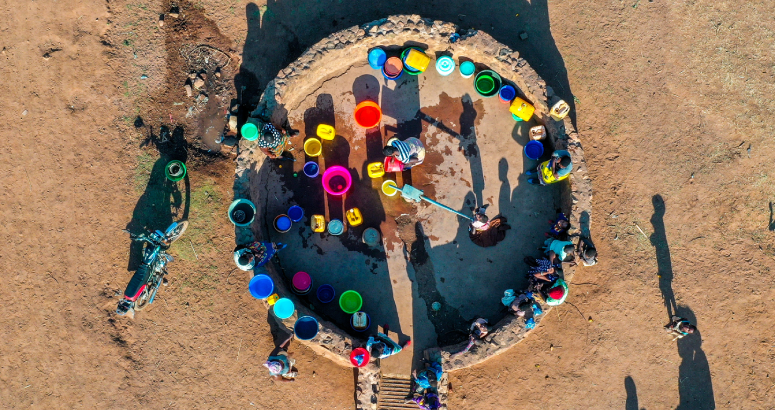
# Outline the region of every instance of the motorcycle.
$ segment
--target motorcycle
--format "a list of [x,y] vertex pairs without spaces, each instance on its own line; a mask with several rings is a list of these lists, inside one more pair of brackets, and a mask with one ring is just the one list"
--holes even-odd
[[161,284],[166,285],[166,265],[174,259],[166,253],[173,241],[181,237],[188,225],[188,221],[172,222],[165,232],[157,231],[147,234],[134,234],[126,230],[132,240],[145,243],[142,264],[133,275],[124,292],[124,296],[117,306],[116,313],[121,316],[127,315],[141,310],[152,303]]

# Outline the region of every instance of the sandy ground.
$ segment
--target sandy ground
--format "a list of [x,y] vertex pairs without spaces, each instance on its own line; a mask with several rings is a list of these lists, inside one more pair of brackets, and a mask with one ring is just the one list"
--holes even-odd
[[[578,272],[568,304],[556,310],[529,339],[498,359],[452,375],[451,408],[516,409],[547,405],[562,409],[591,408],[773,409],[773,290],[768,276],[773,267],[772,160],[774,69],[771,57],[775,26],[770,2],[632,0],[604,2],[587,0],[463,2],[323,1],[296,0],[257,4],[223,0],[180,3],[186,24],[169,19],[159,28],[158,17],[170,4],[158,2],[43,1],[2,3],[0,21],[0,116],[6,149],[0,162],[0,232],[4,246],[0,262],[7,281],[0,292],[4,314],[0,320],[0,401],[10,408],[144,408],[267,408],[270,404],[302,409],[352,409],[353,374],[294,344],[291,351],[299,360],[299,382],[275,386],[260,366],[272,344],[265,310],[245,292],[246,276],[232,270],[233,231],[221,215],[231,198],[232,164],[195,144],[206,127],[186,115],[182,82],[187,70],[178,63],[180,42],[214,44],[231,54],[228,82],[243,63],[234,84],[215,84],[225,92],[243,87],[247,99],[307,47],[333,31],[395,13],[415,13],[485,30],[522,53],[544,78],[573,105],[596,191],[592,233],[601,253],[601,264]],[[153,306],[133,320],[116,318],[111,312],[129,277],[130,245],[122,229],[144,217],[154,223],[181,216],[181,206],[196,226],[173,249],[170,282]],[[181,128],[191,148],[190,184],[158,202],[144,200],[160,189],[148,183],[157,159],[169,154],[143,142],[162,125]],[[673,343],[661,330],[671,309],[696,321],[701,333]],[[135,128],[138,114],[145,120]]]

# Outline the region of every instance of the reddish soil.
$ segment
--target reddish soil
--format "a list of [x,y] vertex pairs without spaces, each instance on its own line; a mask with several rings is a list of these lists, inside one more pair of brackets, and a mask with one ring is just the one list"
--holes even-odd
[[[0,224],[4,247],[0,261],[7,282],[0,291],[5,313],[0,321],[0,401],[9,408],[214,408],[246,408],[353,409],[353,373],[293,343],[291,349],[301,373],[297,383],[274,384],[261,364],[273,346],[265,308],[246,293],[247,276],[233,269],[234,232],[225,217],[234,179],[228,155],[199,140],[233,101],[250,104],[266,82],[307,47],[334,31],[396,13],[417,13],[481,29],[523,53],[545,80],[573,105],[595,191],[592,234],[601,254],[599,265],[579,270],[567,304],[555,310],[527,340],[495,360],[452,374],[451,408],[592,408],[773,409],[775,292],[770,284],[774,263],[771,166],[775,80],[771,56],[775,26],[769,1],[631,0],[612,2],[577,0],[490,1],[474,7],[470,1],[427,2],[279,1],[267,5],[214,0],[179,2],[182,14],[159,27],[159,15],[171,7],[165,2],[43,0],[3,4],[0,20],[0,118],[5,125]],[[170,286],[161,290],[156,303],[133,319],[115,317],[113,310],[130,276],[130,243],[122,228],[159,225],[187,214],[193,225],[172,250]],[[190,70],[180,49],[206,43],[231,57],[218,78],[206,66],[208,102],[198,107],[182,88]],[[187,155],[190,184],[177,187],[148,184],[164,158]],[[662,330],[670,305],[699,325],[699,333],[673,343]],[[162,126],[184,139],[163,142]]]

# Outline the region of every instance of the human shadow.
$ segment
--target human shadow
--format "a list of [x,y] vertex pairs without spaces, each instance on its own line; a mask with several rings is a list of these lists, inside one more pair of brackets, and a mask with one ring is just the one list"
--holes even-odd
[[[704,410],[715,409],[715,402],[711,374],[707,358],[702,348],[702,339],[699,330],[695,330],[695,332],[677,340],[678,353],[682,360],[679,366],[679,396],[680,402],[676,410]],[[692,310],[685,306],[678,306],[676,314],[687,319],[692,323],[697,324],[696,318]]]
[[655,249],[657,259],[659,286],[667,313],[669,319],[675,314],[676,308],[675,296],[672,288],[673,272],[670,251],[666,235],[664,220],[664,216],[666,212],[665,200],[658,194],[652,197],[652,201],[654,212],[650,220],[653,227],[654,232],[649,238],[652,245]]
[[[145,190],[138,200],[134,208],[131,221],[127,224],[126,229],[134,234],[150,232],[157,230],[164,230],[175,220],[187,219],[190,206],[190,185],[187,173],[183,181],[173,182],[166,178],[165,167],[171,160],[179,160],[185,164],[188,157],[187,143],[183,127],[176,127],[172,130],[165,126],[161,126],[157,135],[152,127],[148,126],[148,136],[140,146],[154,146],[158,151],[159,157],[153,164]],[[143,243],[133,241],[130,246],[127,270],[136,270],[142,264]],[[185,199],[180,189],[181,183],[184,189]]]
[[[520,53],[555,92],[571,106],[571,118],[575,124],[575,106],[564,62],[552,36],[547,0],[495,0],[473,7],[467,2],[451,2],[439,4],[438,0],[406,3],[389,0],[376,0],[368,2],[349,0],[322,3],[314,0],[270,0],[261,8],[251,2],[245,8],[248,31],[242,51],[243,60],[239,73],[235,78],[235,86],[244,102],[255,105],[266,84],[283,68],[302,54],[304,50],[334,32],[356,25],[364,24],[394,14],[418,14],[425,18],[452,22],[465,29],[471,28],[485,31],[497,40]],[[519,38],[523,33],[528,35],[526,41]]]
[[637,391],[635,383],[631,376],[627,376],[624,380],[624,384],[626,392],[625,410],[639,410]]
[[773,203],[771,200],[769,203],[769,207],[770,213],[769,218],[768,229],[771,231],[775,231],[775,222],[773,208]]

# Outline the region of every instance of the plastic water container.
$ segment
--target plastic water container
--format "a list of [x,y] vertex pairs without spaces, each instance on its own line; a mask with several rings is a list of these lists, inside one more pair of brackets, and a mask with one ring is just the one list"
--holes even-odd
[[526,101],[518,97],[515,97],[510,107],[510,112],[524,121],[529,121],[532,117],[535,110],[534,106]]
[[312,215],[310,221],[310,227],[313,232],[320,233],[325,231],[326,225],[325,217],[322,215]]
[[370,326],[370,318],[368,314],[364,312],[355,312],[351,317],[350,324],[354,331],[361,332],[366,331]]
[[362,299],[361,295],[357,292],[352,290],[348,290],[340,295],[339,302],[340,307],[345,313],[352,314],[359,311],[362,306]]
[[385,158],[383,165],[384,172],[403,172],[404,165],[397,157],[390,156]]
[[405,67],[409,68],[413,70],[421,73],[427,70],[430,63],[430,57],[428,56],[422,51],[416,48],[409,48],[403,60]]
[[304,212],[302,208],[296,205],[290,207],[287,214],[289,218],[290,218],[292,222],[298,222],[302,220],[304,216]]
[[324,140],[333,140],[336,134],[334,126],[323,124],[319,124],[316,131],[316,135],[320,138]]
[[363,222],[362,212],[356,207],[350,209],[346,211],[346,217],[349,224],[354,227],[361,225]]
[[293,315],[295,311],[295,307],[294,302],[287,298],[282,298],[277,300],[273,307],[273,311],[276,316],[280,319],[285,319],[289,318]]
[[274,289],[273,282],[271,278],[267,275],[263,274],[260,274],[253,277],[249,283],[249,290],[251,295],[257,299],[265,299],[271,295]]
[[374,163],[369,163],[367,167],[367,172],[369,176],[369,177],[373,179],[382,177],[385,173],[384,167],[383,163],[379,162],[372,162]]
[[322,145],[319,139],[313,137],[308,139],[304,143],[304,150],[307,155],[311,157],[316,157],[320,155],[322,151]]
[[545,126],[541,125],[537,125],[539,126],[530,127],[529,134],[532,140],[534,140],[539,141],[544,139],[546,135],[546,131]]

